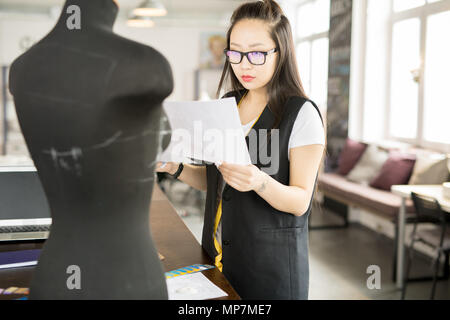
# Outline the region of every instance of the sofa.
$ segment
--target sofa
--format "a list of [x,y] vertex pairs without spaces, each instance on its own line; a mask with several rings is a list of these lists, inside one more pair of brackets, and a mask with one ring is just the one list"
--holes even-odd
[[[398,148],[388,148],[380,145],[364,143],[347,138],[346,142],[339,155],[338,167],[334,171],[320,173],[318,180],[318,189],[323,196],[339,203],[364,209],[376,215],[389,220],[395,225],[395,243],[393,257],[393,272],[396,268],[397,241],[398,231],[397,225],[401,201],[401,197],[394,194],[390,191],[391,186],[397,184],[440,184],[450,179],[449,165],[450,159],[448,155],[432,151],[408,147]],[[406,223],[415,222],[414,206],[412,200],[406,200]],[[392,278],[395,282],[395,271]]]

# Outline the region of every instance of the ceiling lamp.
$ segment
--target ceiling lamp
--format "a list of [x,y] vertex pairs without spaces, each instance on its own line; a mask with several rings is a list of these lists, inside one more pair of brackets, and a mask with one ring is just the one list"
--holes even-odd
[[133,14],[137,16],[164,16],[168,13],[161,1],[157,0],[146,0],[142,2],[140,6],[133,10]]
[[149,27],[153,27],[155,24],[153,20],[152,20],[148,17],[136,16],[132,16],[134,17],[129,18],[127,22],[127,25],[131,27],[138,27],[142,28]]

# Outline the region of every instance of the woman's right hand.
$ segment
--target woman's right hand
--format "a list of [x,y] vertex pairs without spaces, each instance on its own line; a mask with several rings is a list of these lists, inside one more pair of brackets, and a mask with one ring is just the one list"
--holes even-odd
[[157,172],[164,172],[168,173],[172,175],[176,172],[178,168],[180,163],[174,162],[166,162],[165,166],[163,167],[161,167],[163,163],[164,162],[157,162],[157,164],[155,170]]

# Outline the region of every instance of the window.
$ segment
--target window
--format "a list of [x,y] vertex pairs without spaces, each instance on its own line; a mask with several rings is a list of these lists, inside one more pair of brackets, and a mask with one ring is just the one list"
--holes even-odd
[[320,106],[325,108],[327,103],[328,69],[328,35],[330,15],[330,0],[308,0],[300,3],[296,9],[296,29],[294,30],[295,38],[297,59],[300,75],[306,94]]
[[409,143],[417,146],[434,148],[446,152],[450,152],[450,132],[448,128],[450,116],[450,99],[448,93],[448,76],[450,72],[450,44],[447,33],[450,28],[450,0],[367,0],[367,28],[364,40],[365,52],[364,98],[361,136],[363,140],[381,140],[386,139]]
[[402,11],[422,6],[425,4],[425,0],[394,0],[393,3],[393,11],[396,12]]
[[394,137],[401,137],[413,139],[417,134],[418,91],[419,87],[417,79],[414,75],[420,67],[420,21],[416,18],[401,21],[393,25],[393,41],[391,71],[391,86],[390,90],[391,94],[390,101],[389,133]]
[[424,101],[423,124],[423,140],[428,141],[450,144],[450,131],[449,127],[450,111],[449,82],[448,77],[450,74],[450,42],[443,31],[450,30],[450,10],[445,12],[431,15],[427,18],[426,49],[424,83]]

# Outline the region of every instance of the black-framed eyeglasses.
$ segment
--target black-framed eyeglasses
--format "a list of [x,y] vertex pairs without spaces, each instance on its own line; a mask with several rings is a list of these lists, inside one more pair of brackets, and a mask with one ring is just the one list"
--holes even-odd
[[225,49],[224,52],[228,61],[233,64],[240,64],[244,56],[246,56],[248,61],[252,64],[255,65],[263,65],[266,61],[266,56],[277,51],[277,47],[272,49],[266,52],[260,51],[242,52],[234,50]]

